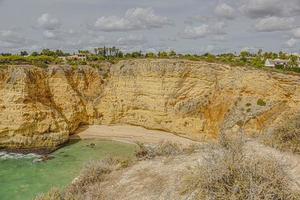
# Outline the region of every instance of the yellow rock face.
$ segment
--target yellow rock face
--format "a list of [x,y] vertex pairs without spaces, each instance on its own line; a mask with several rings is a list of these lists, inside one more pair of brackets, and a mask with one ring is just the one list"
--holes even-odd
[[14,67],[0,72],[0,147],[19,148],[52,148],[66,141],[71,133],[81,124],[115,124],[120,123],[137,125],[152,129],[159,129],[183,135],[194,139],[215,138],[222,132],[233,133],[243,127],[246,133],[254,135],[269,132],[295,114],[300,112],[300,77],[237,67],[230,67],[225,65],[177,60],[134,60],[130,61],[122,61],[115,65],[111,66],[109,72],[104,72],[88,67],[81,67],[77,70],[55,67],[47,69]]

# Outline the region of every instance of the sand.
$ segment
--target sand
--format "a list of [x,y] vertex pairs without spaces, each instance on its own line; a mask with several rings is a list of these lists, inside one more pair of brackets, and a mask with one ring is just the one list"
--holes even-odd
[[197,142],[191,140],[186,138],[181,137],[171,133],[157,130],[150,130],[140,127],[128,125],[116,125],[112,126],[102,125],[92,125],[88,126],[84,126],[78,129],[75,134],[71,136],[71,139],[100,139],[111,140],[130,143],[134,143],[138,142],[145,143],[155,144],[159,143],[163,141],[168,141],[173,143],[177,143],[183,145],[189,145]]

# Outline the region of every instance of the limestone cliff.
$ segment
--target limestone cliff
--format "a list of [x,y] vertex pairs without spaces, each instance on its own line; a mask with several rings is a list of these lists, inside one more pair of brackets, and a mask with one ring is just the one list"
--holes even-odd
[[19,148],[52,148],[66,141],[71,133],[81,124],[111,124],[122,123],[138,125],[151,129],[160,129],[183,135],[194,139],[211,138],[216,138],[220,132],[236,132],[242,127],[249,134],[259,134],[271,131],[296,113],[300,113],[300,77],[239,67],[231,67],[226,65],[178,60],[131,60],[129,61],[122,61],[115,65],[109,66],[109,70],[99,70],[88,67],[81,67],[77,69],[57,67],[51,67],[45,70],[33,67],[13,67],[0,71],[0,147]]

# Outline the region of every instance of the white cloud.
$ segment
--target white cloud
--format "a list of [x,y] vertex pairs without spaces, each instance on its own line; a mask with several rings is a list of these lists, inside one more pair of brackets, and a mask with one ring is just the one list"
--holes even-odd
[[124,17],[121,18],[114,16],[105,17],[105,16],[98,18],[94,25],[95,27],[96,28],[102,31],[108,31],[106,32],[117,31],[124,31],[143,30],[148,29],[161,28],[167,25],[171,25],[173,23],[166,17],[159,16],[155,14],[152,8],[134,8],[127,10],[127,11]]
[[292,31],[294,36],[294,37],[299,38],[300,38],[300,28],[297,28]]
[[48,39],[56,39],[57,37],[57,36],[54,32],[49,30],[45,30],[43,33],[44,37],[46,37]]
[[46,30],[53,30],[58,29],[61,25],[60,21],[57,19],[53,17],[49,14],[47,13],[42,14],[38,19],[37,22],[39,27],[40,27]]
[[204,25],[194,27],[190,26],[188,26],[185,28],[183,34],[182,32],[182,37],[186,39],[194,39],[203,38],[205,37],[210,33],[209,26],[205,24],[202,24]]
[[234,8],[233,8],[227,4],[225,3],[220,3],[222,4],[218,4],[214,11],[217,16],[223,18],[230,19],[234,19],[235,17],[235,12],[236,12]]
[[295,19],[293,18],[288,18],[282,17],[284,18],[279,17],[271,16],[273,17],[269,17],[263,18],[258,20],[255,25],[255,29],[260,32],[267,32],[280,31],[284,31],[292,29],[294,25]]
[[[199,26],[186,26],[183,32],[181,33],[180,34],[181,37],[185,39],[195,39],[204,38],[208,36],[212,36],[214,40],[217,38],[221,38],[219,37],[215,37],[218,36],[225,35],[226,33],[225,31],[226,25],[224,22],[220,21],[221,22],[217,22],[208,24],[203,24]],[[223,40],[225,39],[223,38],[222,38]]]
[[130,35],[126,37],[121,37],[117,39],[117,44],[122,46],[126,45],[126,46],[143,45],[146,43],[147,43],[147,39],[143,36],[139,35]]
[[296,45],[298,41],[296,39],[292,38],[288,40],[288,42],[287,40],[285,44],[289,47],[290,47],[290,48],[295,46]]

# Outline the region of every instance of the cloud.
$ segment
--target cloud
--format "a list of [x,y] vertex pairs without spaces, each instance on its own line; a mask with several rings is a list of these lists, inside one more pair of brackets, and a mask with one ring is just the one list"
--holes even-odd
[[25,47],[26,46],[30,44],[28,43],[33,43],[33,41],[30,41],[23,36],[18,33],[18,32],[10,30],[3,30],[1,31],[0,32],[0,47],[4,48],[8,48],[12,49]]
[[43,32],[43,36],[48,39],[58,39],[56,34],[52,31],[48,30],[46,30]]
[[[221,38],[219,37],[214,37],[217,36],[224,35],[227,33],[225,32],[226,24],[223,22],[218,22],[209,24],[203,24],[199,26],[186,26],[186,27],[182,33],[180,33],[180,36],[185,39],[195,39],[204,38],[208,36],[213,36],[213,38]],[[222,39],[224,39],[223,37]]]
[[127,10],[127,11],[124,17],[120,18],[115,16],[110,16],[106,17],[104,16],[97,19],[94,25],[94,27],[98,29],[99,30],[108,32],[119,31],[123,31],[144,30],[157,28],[161,28],[165,26],[170,25],[173,23],[166,17],[159,16],[155,14],[153,9],[151,8],[134,8]]
[[182,38],[189,39],[197,39],[206,37],[210,32],[209,27],[208,25],[204,24],[203,25],[194,27],[190,26],[187,26],[184,30],[182,34],[181,33]]
[[299,38],[300,38],[300,28],[297,28],[292,31],[292,32],[294,36],[294,37]]
[[147,40],[144,36],[138,35],[139,36],[134,35],[130,35],[126,37],[121,37],[117,39],[117,44],[122,46],[126,45],[127,46],[144,45],[146,42],[147,44]]
[[288,18],[282,17],[284,18],[279,17],[271,16],[273,17],[268,17],[260,19],[256,22],[255,27],[256,31],[263,32],[283,31],[286,31],[292,29],[294,25],[295,19],[293,18]]
[[288,42],[287,40],[285,44],[289,47],[291,48],[295,46],[296,45],[298,41],[296,39],[292,38],[288,40]]
[[220,3],[222,4],[218,4],[214,11],[214,12],[218,17],[228,19],[234,19],[235,17],[235,12],[236,12],[234,8],[233,8],[227,4],[225,3]]
[[281,15],[282,13],[282,7],[278,6],[281,4],[280,0],[247,0],[246,3],[241,6],[241,10],[248,16],[252,18],[257,18],[269,16],[274,16]]
[[300,1],[298,0],[248,0],[244,0],[240,9],[245,15],[251,18],[258,18],[274,16],[282,17],[286,17],[297,16],[300,12]]
[[42,28],[46,30],[53,30],[58,29],[61,25],[60,21],[49,14],[47,13],[42,14],[38,19],[37,22],[39,27]]

